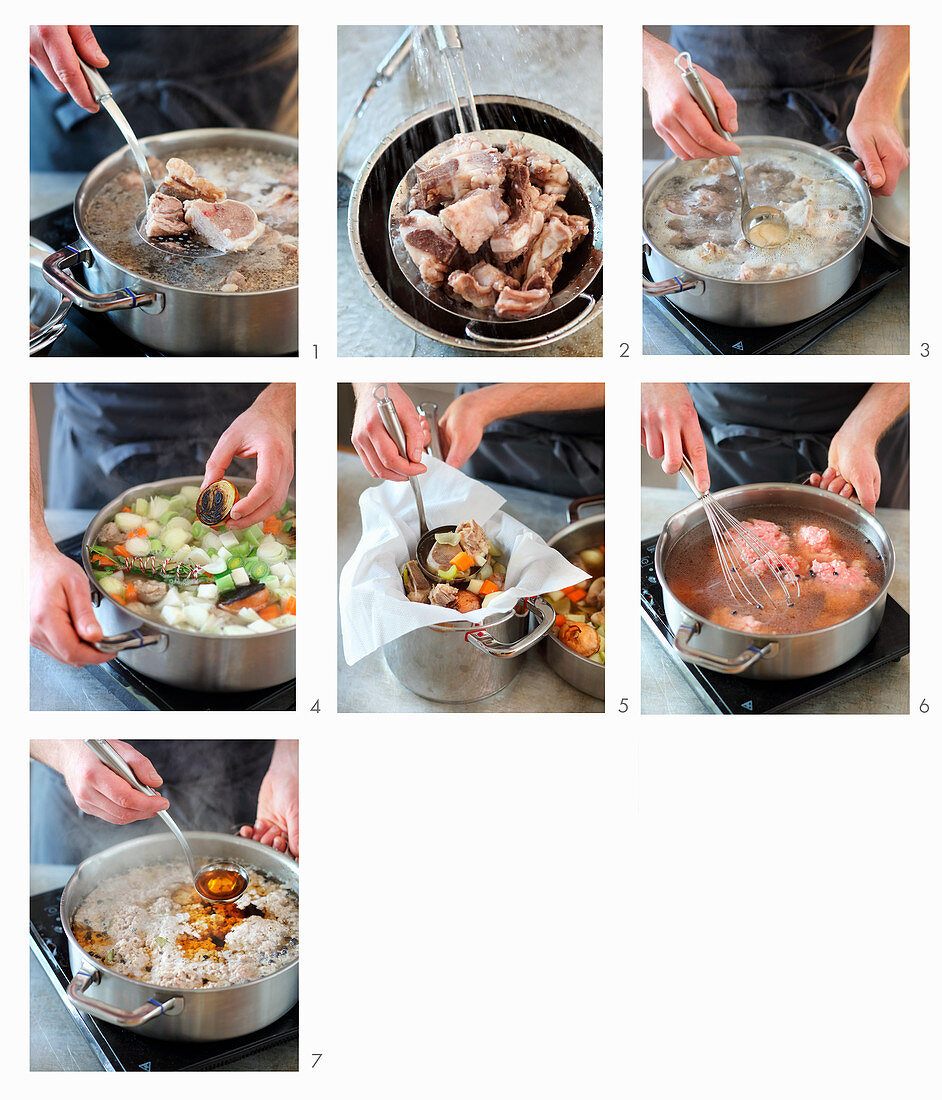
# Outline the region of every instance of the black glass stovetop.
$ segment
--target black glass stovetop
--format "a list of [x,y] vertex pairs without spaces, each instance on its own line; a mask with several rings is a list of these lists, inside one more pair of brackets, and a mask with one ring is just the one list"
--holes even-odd
[[[83,673],[92,677],[110,693],[127,710],[266,711],[289,711],[295,709],[296,683],[294,679],[271,688],[244,692],[204,692],[190,691],[151,679],[126,666],[117,658],[106,663],[84,666]],[[83,535],[79,534],[58,542],[57,547],[63,554],[82,565],[81,550]]]
[[799,703],[899,659],[909,652],[909,615],[893,598],[888,596],[881,625],[873,639],[858,655],[839,667],[815,676],[780,681],[748,679],[742,677],[714,672],[683,662],[673,649],[673,634],[667,622],[662,588],[655,571],[654,560],[657,537],[641,541],[641,596],[642,618],[698,695],[715,712],[725,714],[764,714],[785,712]]
[[[106,314],[92,313],[73,305],[65,319],[66,329],[44,353],[50,357],[63,356],[71,357],[80,356],[171,357],[170,353],[151,348],[136,341],[118,329]],[[54,250],[68,245],[75,245],[80,240],[74,219],[72,205],[67,205],[30,221],[30,234]],[[297,356],[296,351],[285,357]]]
[[[904,272],[908,275],[908,249],[905,257],[897,257],[867,237],[861,269],[855,281],[844,295],[829,307],[810,318],[787,325],[767,327],[737,327],[723,325],[687,314],[669,296],[645,297],[645,306],[659,311],[681,335],[694,353],[719,355],[764,354],[780,353],[784,345],[801,336],[802,342],[789,350],[789,354],[802,354],[821,338],[869,304],[886,284]],[[643,267],[645,278],[651,278],[645,261]]]
[[291,1042],[297,1045],[299,1030],[299,1009],[297,1005],[281,1018],[260,1031],[233,1039],[201,1043],[164,1041],[140,1035],[131,1030],[108,1024],[76,1009],[65,993],[71,978],[67,940],[60,921],[59,910],[62,888],[30,896],[30,946],[76,1025],[104,1069],[110,1072],[150,1072],[211,1070],[280,1043]]

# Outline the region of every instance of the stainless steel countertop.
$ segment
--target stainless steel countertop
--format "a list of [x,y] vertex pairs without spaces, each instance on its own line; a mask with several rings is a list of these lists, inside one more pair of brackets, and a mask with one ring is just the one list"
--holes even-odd
[[[381,651],[375,652],[351,667],[344,661],[340,637],[338,613],[338,711],[342,713],[371,712],[433,713],[476,712],[480,713],[583,712],[603,713],[604,703],[580,692],[557,676],[546,664],[540,643],[518,659],[521,667],[514,681],[498,694],[480,702],[459,707],[431,702],[415,695],[401,684],[389,671]],[[364,490],[378,482],[369,475],[356,455],[338,452],[338,573],[350,556],[360,538],[361,528],[358,500]],[[567,525],[568,500],[548,494],[496,484],[492,487],[508,500],[503,509],[546,539]]]
[[[105,1071],[82,1035],[35,955],[30,950],[29,992],[30,1014],[30,1071]],[[287,1041],[218,1068],[214,1071],[277,1071],[292,1072],[298,1069],[298,1045]],[[64,886],[75,869],[74,865],[45,864],[30,864],[30,895]]]
[[[898,662],[882,666],[878,674],[858,677],[790,710],[789,714],[866,714],[909,713],[909,674],[910,662],[908,654]],[[672,657],[654,636],[650,628],[642,620],[641,625],[641,714],[713,714],[692,689]],[[909,611],[910,548],[909,535],[909,510],[878,508],[875,515],[885,527],[895,547],[897,558],[896,570],[888,592],[905,610]],[[668,518],[693,500],[692,494],[685,490],[641,488],[641,538],[656,536]]]
[[[553,104],[601,132],[602,114],[602,27],[581,26],[461,27],[474,94],[510,94]],[[448,347],[418,334],[399,321],[374,298],[358,272],[347,237],[347,205],[337,210],[338,298],[338,354],[345,356],[443,357],[487,354]],[[437,80],[429,91],[419,78],[409,58],[390,81],[374,94],[355,130],[347,152],[345,170],[351,178],[385,136],[408,117],[448,97]],[[405,28],[401,26],[341,26],[338,31],[338,137],[373,76],[376,66]],[[544,356],[597,356],[602,354],[602,324],[599,318],[572,336],[546,348],[517,354]]]
[[[907,355],[910,348],[909,320],[910,300],[908,276],[904,273],[885,286],[873,301],[814,344],[807,354],[858,355]],[[686,341],[648,298],[644,296],[642,316],[643,353],[652,355],[694,354]],[[643,160],[643,180],[663,162],[655,160]],[[803,337],[797,337],[780,352],[787,355],[789,346],[801,344]]]

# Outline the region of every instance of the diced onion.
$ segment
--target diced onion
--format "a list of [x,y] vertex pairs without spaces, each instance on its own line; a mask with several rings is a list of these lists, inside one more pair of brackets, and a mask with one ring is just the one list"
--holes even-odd
[[139,529],[141,525],[141,517],[132,512],[118,512],[114,518],[114,521],[121,531],[127,532]]
[[128,552],[135,557],[143,557],[149,555],[152,549],[149,540],[145,538],[131,538],[126,540],[125,545]]

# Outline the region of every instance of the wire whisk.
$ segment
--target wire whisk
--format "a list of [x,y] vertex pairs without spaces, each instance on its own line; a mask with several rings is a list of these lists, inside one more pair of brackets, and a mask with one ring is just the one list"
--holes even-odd
[[[774,591],[787,607],[792,607],[800,597],[800,586],[798,578],[789,562],[718,502],[710,492],[702,493],[696,486],[692,467],[685,454],[680,472],[702,503],[716,548],[719,562],[728,588],[733,599],[743,600],[761,611],[766,605],[778,607]],[[775,580],[771,591],[763,581],[764,573]]]

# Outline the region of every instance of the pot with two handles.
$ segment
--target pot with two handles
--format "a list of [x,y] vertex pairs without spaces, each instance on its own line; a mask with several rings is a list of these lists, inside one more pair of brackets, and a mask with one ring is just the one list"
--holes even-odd
[[[89,643],[101,652],[116,653],[123,664],[148,677],[174,686],[196,691],[233,692],[265,689],[292,680],[295,674],[295,626],[289,626],[257,635],[221,636],[169,626],[161,621],[141,617],[115,601],[106,593],[96,578],[89,551],[103,525],[138,496],[173,495],[184,485],[200,485],[203,477],[166,479],[131,488],[102,508],[89,524],[82,541],[82,563],[89,578],[97,618],[106,636],[99,643]],[[234,477],[230,479],[244,498],[255,484],[251,479]]]
[[713,277],[684,267],[659,250],[645,229],[647,206],[658,186],[673,173],[681,162],[675,157],[655,170],[645,183],[643,191],[643,248],[652,280],[641,279],[643,292],[652,297],[668,295],[679,308],[694,316],[727,325],[746,327],[758,327],[788,324],[816,315],[839,299],[855,280],[862,264],[866,236],[872,216],[872,200],[867,184],[857,172],[834,151],[793,139],[765,136],[748,136],[736,139],[745,155],[773,155],[777,152],[799,152],[813,156],[830,175],[837,175],[850,185],[862,205],[862,223],[858,236],[844,253],[830,263],[813,271],[777,280],[748,282]]
[[[170,354],[193,355],[280,355],[298,351],[298,286],[233,294],[173,286],[123,268],[92,241],[85,225],[85,211],[97,191],[117,173],[134,169],[128,148],[123,147],[99,163],[84,179],[75,196],[73,212],[80,240],[53,253],[43,264],[44,279],[74,304],[89,312],[104,313],[125,335],[148,346]],[[186,156],[191,150],[212,144],[245,149],[248,157],[254,152],[270,152],[297,155],[298,139],[275,133],[234,128],[214,128],[172,132],[143,139],[149,151],[157,157]],[[72,272],[81,269],[86,286]]]
[[655,550],[655,571],[662,587],[666,614],[677,655],[684,661],[717,672],[758,679],[791,679],[816,675],[840,666],[858,654],[871,640],[882,622],[888,590],[895,568],[895,552],[891,540],[880,522],[858,505],[834,493],[809,486],[784,483],[763,483],[724,490],[713,494],[718,502],[736,514],[758,505],[780,505],[819,513],[824,523],[830,516],[852,526],[873,545],[884,563],[884,581],[875,599],[857,614],[841,622],[815,630],[794,634],[746,633],[719,625],[685,607],[671,590],[664,571],[673,548],[686,533],[707,522],[702,505],[698,500],[671,516],[664,525]]
[[[66,994],[76,1008],[106,1022],[160,1040],[207,1042],[232,1038],[258,1031],[287,1013],[299,1001],[298,960],[266,976],[242,984],[194,989],[173,988],[152,984],[114,973],[83,950],[72,931],[72,920],[82,901],[104,878],[156,862],[182,858],[179,842],[171,834],[160,834],[129,840],[92,856],[79,865],[64,888],[60,904],[60,919],[67,939],[72,977]],[[298,866],[290,857],[246,838],[206,832],[186,833],[195,856],[213,859],[219,857],[257,868],[298,890]]]

